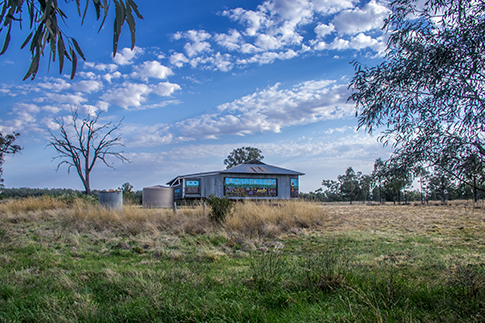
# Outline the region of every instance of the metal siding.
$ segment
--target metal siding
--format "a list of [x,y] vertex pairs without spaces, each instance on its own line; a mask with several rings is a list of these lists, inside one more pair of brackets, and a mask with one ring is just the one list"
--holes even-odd
[[[279,174],[268,174],[256,173],[248,174],[224,172],[223,173],[209,174],[200,177],[190,176],[191,177],[179,176],[182,180],[181,191],[181,198],[207,198],[210,194],[214,194],[216,197],[223,198],[224,196],[224,183],[226,177],[231,177],[256,179],[259,178],[268,179],[272,178],[277,180],[277,197],[227,197],[230,199],[240,200],[244,199],[267,200],[291,199],[291,178],[299,178],[299,176],[292,174],[291,175],[287,174],[283,175]],[[186,180],[196,179],[200,181],[200,190],[199,194],[191,194],[187,196],[185,193]]]

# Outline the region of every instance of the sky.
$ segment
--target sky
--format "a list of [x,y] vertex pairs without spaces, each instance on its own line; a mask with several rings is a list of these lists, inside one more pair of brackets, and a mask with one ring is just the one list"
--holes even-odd
[[[124,147],[115,148],[131,161],[124,164],[112,159],[114,170],[99,162],[92,171],[91,189],[114,189],[129,181],[137,191],[148,186],[164,184],[178,175],[226,169],[223,161],[233,149],[250,146],[261,149],[265,163],[306,173],[300,179],[300,191],[307,192],[319,189],[323,179],[335,179],[349,167],[367,174],[371,172],[376,158],[388,158],[391,151],[376,139],[379,133],[369,134],[363,129],[357,130],[356,105],[346,100],[351,93],[347,86],[354,73],[354,61],[373,67],[381,62],[386,45],[386,36],[381,29],[384,20],[389,14],[387,2],[372,0],[262,0],[183,0],[173,1],[137,0],[137,5],[145,20],[136,20],[136,48],[130,51],[131,39],[127,24],[123,27],[116,57],[112,55],[113,11],[99,32],[100,22],[96,21],[93,7],[89,7],[87,18],[82,26],[73,2],[58,2],[69,18],[61,27],[67,35],[74,37],[82,48],[86,61],[79,59],[76,78],[69,80],[71,69],[68,61],[60,75],[57,62],[48,64],[48,54],[42,60],[35,80],[22,81],[30,63],[30,51],[19,48],[29,31],[13,28],[9,49],[0,58],[0,132],[4,134],[15,131],[21,134],[16,143],[22,146],[22,153],[7,157],[3,166],[5,187],[58,188],[84,189],[76,172],[62,165],[57,171],[56,151],[48,145],[50,136],[59,132],[57,120],[69,124],[72,109],[78,109],[80,117],[100,113],[99,123],[122,121],[120,133]],[[3,42],[5,31],[0,36]]]

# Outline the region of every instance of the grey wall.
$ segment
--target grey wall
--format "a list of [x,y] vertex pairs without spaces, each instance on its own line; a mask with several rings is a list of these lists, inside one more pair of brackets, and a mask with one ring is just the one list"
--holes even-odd
[[226,177],[247,178],[277,179],[277,183],[278,197],[227,197],[230,199],[258,199],[262,200],[275,199],[291,199],[290,195],[291,187],[290,180],[294,178],[298,178],[298,176],[292,175],[270,175],[262,174],[252,175],[236,173],[232,174],[228,173],[220,174],[196,177],[198,176],[184,178],[184,181],[191,180],[200,180],[200,189],[198,194],[185,194],[185,184],[181,190],[184,193],[180,195],[175,194],[175,198],[207,198],[210,194],[214,194],[216,197],[223,198],[224,196],[224,182]]

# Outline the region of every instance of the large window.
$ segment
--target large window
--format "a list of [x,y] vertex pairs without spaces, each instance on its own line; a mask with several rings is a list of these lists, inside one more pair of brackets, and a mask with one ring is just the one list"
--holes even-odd
[[277,197],[277,179],[265,179],[243,178],[225,178],[224,192],[225,196],[234,197]]
[[297,178],[295,179],[291,179],[290,182],[291,187],[290,190],[290,197],[293,198],[298,198],[299,196],[299,182]]
[[198,180],[186,180],[185,191],[186,194],[199,194],[200,181]]

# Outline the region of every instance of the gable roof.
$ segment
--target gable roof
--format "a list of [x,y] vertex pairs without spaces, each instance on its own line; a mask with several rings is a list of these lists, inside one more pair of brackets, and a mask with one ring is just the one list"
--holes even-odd
[[256,160],[253,160],[237,165],[225,170],[224,170],[219,173],[232,173],[253,174],[257,173],[262,174],[267,174],[290,175],[304,175],[304,173],[299,172],[279,167],[266,164],[260,161]]
[[231,168],[219,171],[197,173],[185,175],[180,175],[169,181],[166,185],[172,185],[179,179],[184,178],[199,177],[203,177],[212,175],[225,174],[256,174],[279,175],[293,175],[298,176],[306,174],[299,172],[275,166],[269,165],[257,160],[253,160],[231,167]]

